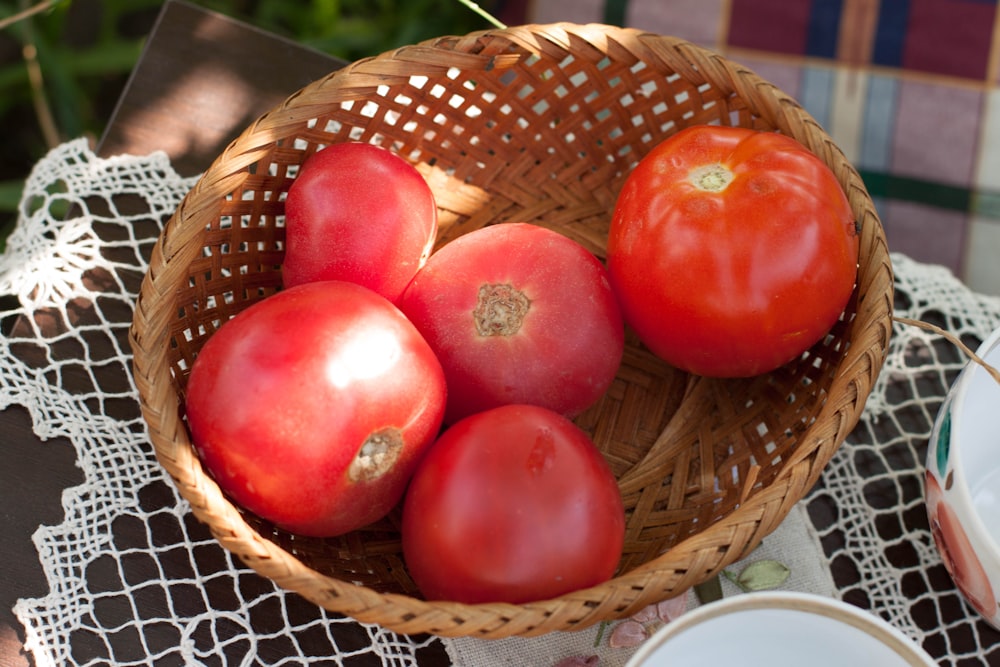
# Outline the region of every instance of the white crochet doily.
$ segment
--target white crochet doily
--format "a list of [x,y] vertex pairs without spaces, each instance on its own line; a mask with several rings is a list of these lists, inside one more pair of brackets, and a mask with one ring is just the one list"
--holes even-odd
[[[37,665],[242,665],[315,664],[315,656],[335,665],[413,665],[436,639],[407,637],[338,617],[280,590],[237,563],[195,521],[155,461],[136,402],[126,339],[133,302],[156,234],[195,180],[178,176],[163,154],[98,159],[82,139],[61,145],[38,163],[27,183],[17,226],[0,261],[0,294],[17,296],[15,306],[0,306],[0,322],[25,322],[0,340],[0,409],[24,405],[41,440],[63,436],[73,444],[85,482],[63,493],[64,522],[38,528],[34,539],[50,590],[46,597],[19,600],[14,611],[26,629],[27,647]],[[923,451],[943,393],[966,361],[954,347],[918,328],[897,325],[888,360],[859,426],[832,461],[821,483],[790,517],[806,527],[781,526],[793,535],[765,541],[773,549],[816,549],[821,572],[789,579],[798,588],[840,596],[877,612],[922,644],[946,666],[1000,660],[1000,636],[979,622],[949,583],[921,514]],[[1000,323],[1000,300],[970,293],[948,271],[894,255],[898,314],[939,324],[974,345]],[[490,644],[491,660],[517,660],[539,650],[547,638]],[[623,664],[626,654],[594,648],[590,634],[560,652],[601,655],[601,665]],[[484,657],[473,641],[444,641],[456,665]],[[123,654],[112,653],[111,638],[132,649]],[[827,591],[828,563],[838,573]],[[63,385],[68,376],[76,378],[73,392]],[[179,550],[190,557],[163,559]]]

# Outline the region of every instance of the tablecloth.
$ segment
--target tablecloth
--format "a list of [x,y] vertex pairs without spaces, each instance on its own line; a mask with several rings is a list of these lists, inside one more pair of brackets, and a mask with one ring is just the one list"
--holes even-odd
[[[83,139],[64,143],[39,162],[26,185],[17,226],[0,261],[0,293],[17,298],[0,300],[0,407],[25,406],[41,439],[63,437],[73,444],[85,481],[63,494],[64,521],[39,527],[33,538],[51,591],[45,597],[19,600],[14,611],[24,626],[29,649],[37,665],[274,664],[318,664],[312,656],[336,665],[358,656],[372,659],[367,664],[416,665],[419,652],[440,640],[457,665],[547,665],[571,655],[600,655],[602,665],[622,665],[634,649],[608,646],[614,626],[534,638],[493,641],[402,637],[375,626],[364,626],[366,642],[343,643],[339,629],[351,622],[279,589],[233,560],[192,516],[156,463],[137,405],[126,338],[135,296],[155,236],[195,179],[179,177],[163,154],[98,158]],[[780,586],[843,598],[885,618],[922,645],[944,665],[999,664],[1000,634],[983,624],[959,596],[934,549],[923,508],[922,460],[933,419],[948,387],[966,361],[951,343],[922,329],[899,324],[895,329],[888,359],[860,423],[830,463],[819,484],[757,551],[731,569],[736,572],[760,559],[786,564],[791,574]],[[898,314],[943,326],[973,346],[1000,323],[1000,299],[971,292],[945,267],[923,264],[894,252]],[[112,654],[107,637],[124,634],[135,639],[130,654]],[[64,377],[90,378],[89,388],[68,392]],[[140,214],[123,214],[120,203],[142,203]],[[212,642],[194,641],[198,629],[211,628]],[[111,383],[92,372],[99,366],[112,368]],[[725,595],[753,594],[734,587],[724,578]],[[115,585],[93,586],[96,572]]]

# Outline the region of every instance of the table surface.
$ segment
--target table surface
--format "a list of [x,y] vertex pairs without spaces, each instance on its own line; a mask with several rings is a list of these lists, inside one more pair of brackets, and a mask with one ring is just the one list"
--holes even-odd
[[[163,150],[181,176],[194,176],[208,168],[212,159],[254,119],[302,87],[344,64],[332,57],[178,0],[167,0],[96,152],[104,158],[119,154],[143,155]],[[11,611],[17,599],[43,596],[49,591],[31,536],[40,525],[56,525],[62,520],[61,493],[84,481],[72,446],[64,440],[41,441],[33,432],[28,410],[16,405],[0,412],[0,427],[4,448],[4,461],[0,469],[0,619],[0,667],[19,667],[32,664],[23,652],[24,630]],[[441,646],[432,644],[432,649],[421,653],[420,664],[431,667],[449,664]],[[0,322],[0,335],[9,335],[17,323]],[[0,306],[10,297],[0,295]],[[358,626],[346,624],[346,633]]]
[[[177,0],[166,1],[96,151],[102,158],[120,154],[144,155],[163,150],[180,176],[194,176],[207,169],[214,157],[252,121],[299,89],[344,64],[327,55],[247,25]],[[31,536],[38,526],[57,524],[63,519],[60,498],[63,490],[84,482],[72,446],[64,440],[41,441],[33,432],[27,409],[15,405],[0,412],[0,429],[4,443],[4,463],[0,470],[0,577],[0,666],[13,667],[32,664],[23,651],[24,631],[11,609],[19,598],[43,596],[49,591]],[[448,664],[443,650],[426,653],[427,665]]]

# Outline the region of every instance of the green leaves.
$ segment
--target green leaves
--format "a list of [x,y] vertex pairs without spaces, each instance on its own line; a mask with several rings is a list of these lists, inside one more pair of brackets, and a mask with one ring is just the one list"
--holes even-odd
[[[781,562],[771,559],[763,559],[749,564],[737,573],[730,570],[724,570],[722,574],[744,592],[750,592],[774,589],[782,586],[791,574],[790,569]],[[700,602],[704,604],[722,599],[724,595],[720,577],[716,577],[696,586],[695,591]]]
[[700,602],[705,604],[722,599],[724,596],[720,578],[717,576],[695,586],[695,592]]
[[[99,137],[129,74],[137,62],[146,37],[164,0],[102,0],[98,5],[70,0],[0,0],[0,19],[11,18],[0,33],[0,123],[13,130],[0,149],[0,180],[24,177],[53,143],[83,136]],[[458,35],[489,27],[488,19],[459,0],[314,0],[310,2],[290,2],[286,0],[190,0],[196,4],[347,60],[356,60],[408,44],[447,35]],[[20,187],[4,183],[0,197],[0,244],[5,236]],[[500,8],[499,0],[478,0],[485,13]],[[25,50],[35,56],[33,78],[23,56]]]
[[464,0],[318,0],[308,3],[283,0],[260,0],[250,3],[233,0],[201,0],[196,3],[221,13],[241,19],[268,31],[283,35],[322,51],[350,61],[373,55],[405,45],[441,36],[462,34],[489,27],[490,21],[485,14],[500,7],[498,0],[480,0],[481,11],[473,10]]
[[6,244],[6,240],[13,229],[16,218],[14,214],[17,208],[23,188],[23,181],[17,180],[0,182],[0,214],[9,214],[0,216],[0,254],[4,251]]
[[766,559],[754,562],[746,567],[740,572],[736,574],[728,570],[723,571],[725,575],[745,592],[749,592],[774,589],[782,585],[788,578],[791,570],[783,564],[775,560]]

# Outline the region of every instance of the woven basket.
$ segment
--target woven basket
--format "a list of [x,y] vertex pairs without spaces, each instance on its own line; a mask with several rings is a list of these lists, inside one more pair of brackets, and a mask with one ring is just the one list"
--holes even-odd
[[[862,181],[830,137],[794,100],[751,72],[712,52],[675,38],[599,25],[527,25],[432,40],[357,62],[308,86],[256,121],[222,153],[186,196],[157,243],[137,302],[131,334],[136,384],[156,455],[196,514],[223,545],[263,576],[327,609],[400,632],[491,638],[581,629],[603,620],[623,617],[702,582],[754,549],[816,482],[823,467],[855,425],[884,359],[890,333],[893,277],[883,230]],[[283,195],[304,159],[324,145],[349,139],[379,143],[414,163],[431,185],[440,209],[439,245],[489,223],[522,220],[553,227],[602,257],[610,213],[623,180],[635,162],[667,135],[698,122],[777,130],[801,141],[830,166],[845,190],[861,228],[859,277],[854,296],[830,335],[799,361],[768,375],[736,382],[694,378],[670,368],[646,351],[629,332],[622,368],[608,395],[576,421],[594,438],[618,476],[627,511],[626,546],[617,577],[599,586],[537,603],[469,605],[422,600],[403,565],[396,513],[377,525],[336,539],[309,539],[283,533],[232,505],[202,468],[189,440],[182,408],[187,374],[200,347],[226,319],[280,289]]]

